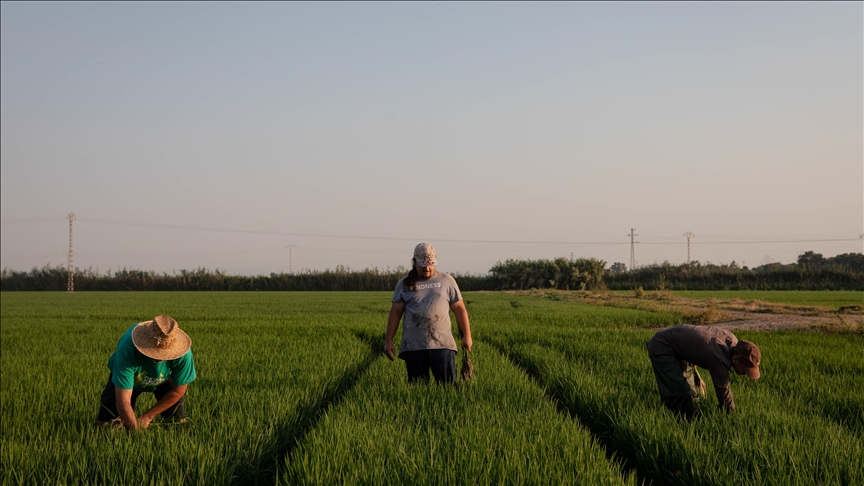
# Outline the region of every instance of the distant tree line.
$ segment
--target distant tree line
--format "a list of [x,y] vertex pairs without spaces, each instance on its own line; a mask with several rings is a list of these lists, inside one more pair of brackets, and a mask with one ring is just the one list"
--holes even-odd
[[642,287],[646,290],[864,290],[864,253],[848,253],[825,259],[821,254],[808,251],[798,257],[797,263],[788,264],[772,263],[752,268],[739,266],[735,261],[728,264],[716,264],[694,261],[688,264],[673,265],[667,262],[639,267],[631,272],[621,263],[614,264],[605,275],[604,282],[609,289],[626,290]]
[[542,288],[549,288],[565,290],[601,289],[604,285],[605,261],[594,259],[586,259],[582,258],[574,260],[563,258],[558,258],[553,260],[507,260],[503,263],[499,262],[490,269],[489,279],[493,282],[496,289],[507,290]]
[[[230,275],[219,269],[212,271],[204,268],[161,273],[123,268],[114,272],[101,273],[90,268],[75,270],[74,281],[75,291],[236,291],[240,290],[271,291],[392,291],[399,279],[407,275],[407,269],[401,268],[382,270],[375,268],[356,271],[339,265],[334,271],[329,269],[322,271],[305,270],[295,274],[285,273],[251,276]],[[66,291],[68,271],[64,266],[47,266],[26,271],[3,270],[0,274],[0,291]],[[487,283],[486,277],[454,274],[464,290],[492,290],[482,286]]]
[[[640,287],[648,290],[864,290],[864,253],[849,253],[826,258],[809,250],[791,264],[772,263],[751,268],[734,263],[726,264],[701,263],[697,261],[676,265],[666,262],[628,270],[624,264],[617,262],[606,268],[606,262],[596,259],[508,260],[495,264],[486,275],[453,274],[462,290],[512,290],[546,288],[568,290],[592,290],[597,289],[628,290]],[[353,270],[339,265],[335,270],[314,271],[305,270],[295,274],[281,273],[253,276],[228,275],[222,270],[197,269],[169,273],[126,269],[103,273],[89,269],[75,269],[75,291],[221,291],[244,290],[273,291],[392,291],[399,279],[407,274],[407,268]],[[67,287],[67,269],[62,266],[46,266],[28,271],[16,271],[4,269],[0,273],[0,291],[65,291]]]

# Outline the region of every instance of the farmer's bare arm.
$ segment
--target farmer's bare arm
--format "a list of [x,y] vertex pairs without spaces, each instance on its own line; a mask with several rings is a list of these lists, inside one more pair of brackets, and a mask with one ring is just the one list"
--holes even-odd
[[405,304],[403,303],[393,303],[389,313],[385,337],[385,355],[392,361],[395,355],[395,347],[393,343],[393,338],[395,335],[404,312]]
[[454,314],[462,336],[461,342],[462,348],[470,352],[473,344],[471,336],[470,325],[467,310],[462,299],[458,301],[450,306],[450,307]]
[[167,392],[154,406],[142,414],[140,418],[140,424],[143,428],[147,428],[152,420],[159,414],[167,410],[178,402],[184,395],[188,385],[184,385],[176,386],[172,384],[172,389]]
[[131,403],[131,399],[133,391],[134,390],[128,389],[115,388],[115,401],[117,410],[125,428],[128,430],[137,430],[138,426],[136,418]]

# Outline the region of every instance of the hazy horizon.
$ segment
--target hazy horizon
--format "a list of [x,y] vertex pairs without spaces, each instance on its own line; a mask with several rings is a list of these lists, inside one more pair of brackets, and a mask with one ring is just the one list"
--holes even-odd
[[1,2],[0,55],[0,267],[18,270],[65,264],[70,235],[66,213],[75,212],[74,263],[78,268],[172,270],[203,268],[250,275],[289,271],[289,244],[295,271],[408,266],[414,244],[425,240],[436,247],[441,271],[478,274],[507,259],[583,257],[630,264],[630,228],[636,228],[636,265],[686,262],[689,230],[692,260],[755,266],[772,261],[791,263],[806,250],[829,256],[864,251],[864,10],[863,3],[243,3]]

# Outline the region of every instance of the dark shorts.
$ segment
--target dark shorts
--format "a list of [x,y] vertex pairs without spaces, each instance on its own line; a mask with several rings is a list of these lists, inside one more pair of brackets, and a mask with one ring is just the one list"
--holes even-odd
[[457,374],[455,360],[456,351],[448,349],[436,349],[434,350],[411,351],[402,353],[400,357],[405,361],[409,382],[423,381],[428,382],[430,370],[437,383],[456,383],[456,378]]
[[[100,406],[97,421],[102,422],[109,422],[120,416],[116,405],[115,388],[110,374],[108,381],[102,393],[100,400]],[[172,419],[177,420],[185,417],[185,407],[184,403],[185,397],[185,393],[176,404],[160,414],[163,419]],[[161,399],[172,387],[170,383],[166,381],[153,392],[157,400]],[[134,411],[135,404],[137,399],[143,392],[133,390],[131,398],[131,405]]]
[[648,353],[651,361],[662,402],[668,408],[675,413],[682,415],[688,419],[692,418],[695,411],[694,402],[698,401],[700,397],[699,389],[701,380],[695,367],[672,356],[666,355],[655,355]]

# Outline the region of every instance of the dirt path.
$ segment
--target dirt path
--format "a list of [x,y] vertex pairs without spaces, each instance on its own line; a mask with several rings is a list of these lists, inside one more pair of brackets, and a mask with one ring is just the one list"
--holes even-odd
[[523,292],[528,295],[551,298],[558,300],[580,302],[596,305],[635,309],[653,312],[666,312],[680,315],[692,324],[709,324],[728,329],[773,331],[772,330],[805,329],[832,332],[854,332],[864,334],[864,305],[842,307],[838,310],[830,307],[795,305],[751,300],[729,299],[690,299],[663,292],[646,292],[638,296],[604,292],[535,290]]
[[809,329],[840,332],[838,331],[861,329],[864,322],[864,316],[858,315],[811,316],[787,314],[772,314],[739,312],[734,312],[736,320],[716,322],[712,325],[731,330],[765,330],[763,331],[798,329]]

